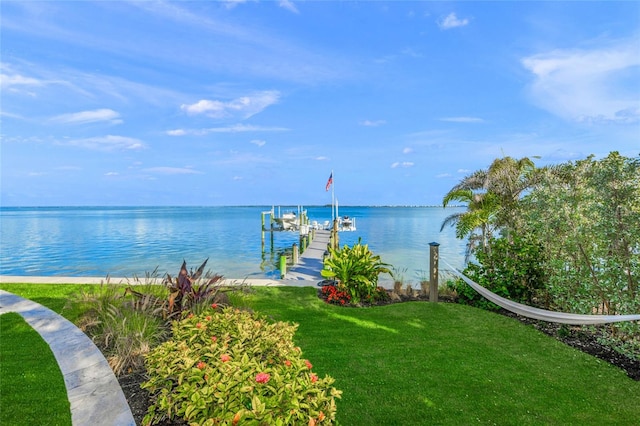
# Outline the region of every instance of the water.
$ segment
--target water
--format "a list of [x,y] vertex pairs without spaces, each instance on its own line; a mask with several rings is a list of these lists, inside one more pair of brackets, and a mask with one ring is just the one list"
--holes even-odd
[[[26,276],[107,276],[124,277],[141,276],[157,268],[160,274],[177,272],[183,259],[192,267],[197,267],[204,259],[209,258],[208,269],[232,279],[276,277],[276,261],[281,250],[290,247],[298,238],[297,234],[289,232],[274,232],[272,253],[270,233],[265,233],[265,249],[263,253],[261,234],[261,212],[272,207],[45,207],[39,208],[0,208],[0,274]],[[452,227],[440,232],[440,225],[446,216],[463,210],[459,208],[415,207],[341,207],[340,214],[356,218],[357,231],[340,233],[340,244],[354,244],[359,238],[404,276],[407,281],[416,281],[427,274],[429,266],[429,242],[440,242],[440,256],[456,267],[462,267],[466,242],[456,239]],[[309,207],[308,217],[321,223],[331,218],[330,207]],[[297,210],[283,207],[281,212]]]

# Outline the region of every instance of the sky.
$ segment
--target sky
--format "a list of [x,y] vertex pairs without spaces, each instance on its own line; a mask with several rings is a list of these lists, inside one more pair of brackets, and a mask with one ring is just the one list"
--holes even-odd
[[503,2],[265,1],[238,0],[185,2],[143,1],[1,1],[0,6],[0,79],[1,206],[273,205],[322,205],[331,203],[332,190],[326,191],[327,181],[333,170],[333,192],[341,205],[441,205],[444,194],[465,176],[504,156],[533,158],[539,166],[607,155],[612,150],[633,158],[640,155],[640,2]]

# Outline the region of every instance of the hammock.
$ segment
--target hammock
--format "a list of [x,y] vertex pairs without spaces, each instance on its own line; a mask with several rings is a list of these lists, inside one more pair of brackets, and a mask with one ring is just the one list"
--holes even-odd
[[461,273],[441,258],[440,260],[448,266],[453,273],[459,277],[477,292],[495,304],[511,312],[530,318],[551,322],[576,325],[590,325],[629,321],[640,321],[640,315],[588,315],[556,312],[532,307],[509,300],[498,295],[488,290],[470,279]]

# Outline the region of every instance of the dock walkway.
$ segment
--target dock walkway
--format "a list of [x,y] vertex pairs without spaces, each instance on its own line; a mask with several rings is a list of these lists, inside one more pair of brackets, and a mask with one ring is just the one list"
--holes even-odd
[[323,257],[329,243],[330,236],[331,232],[327,230],[316,230],[315,237],[307,249],[301,255],[297,264],[292,266],[286,273],[284,280],[293,280],[318,281],[323,279],[320,272],[323,268]]

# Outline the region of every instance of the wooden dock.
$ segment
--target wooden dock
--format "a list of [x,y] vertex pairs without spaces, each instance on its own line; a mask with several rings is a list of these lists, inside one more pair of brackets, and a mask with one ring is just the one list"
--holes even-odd
[[300,256],[297,264],[290,267],[287,271],[284,280],[290,280],[321,281],[323,278],[320,273],[323,268],[323,257],[329,243],[331,231],[326,230],[316,230],[315,237],[309,246]]

